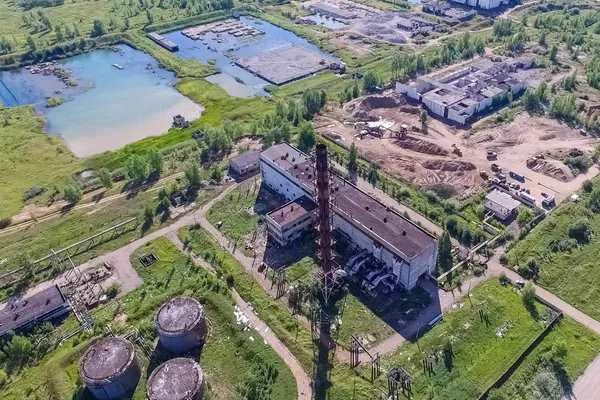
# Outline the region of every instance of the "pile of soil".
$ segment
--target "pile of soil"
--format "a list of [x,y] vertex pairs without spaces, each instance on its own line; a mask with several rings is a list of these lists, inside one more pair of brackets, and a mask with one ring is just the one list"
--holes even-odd
[[528,163],[528,167],[534,171],[538,172],[558,180],[562,182],[568,182],[574,179],[573,174],[569,168],[569,167],[557,161],[552,160],[548,160],[538,159],[535,163],[529,164]]
[[419,114],[421,110],[419,107],[408,105],[404,105],[399,107],[399,111],[411,114]]
[[351,113],[356,112],[363,111],[368,112],[374,109],[381,108],[397,108],[400,104],[400,100],[393,96],[374,95],[359,98],[349,102],[344,106],[344,110]]
[[448,155],[447,151],[438,145],[421,139],[418,139],[408,136],[401,140],[396,140],[394,143],[400,147],[406,149],[421,153],[435,155]]
[[424,168],[432,170],[451,171],[470,171],[476,169],[475,165],[469,162],[458,161],[450,160],[427,160],[421,163]]

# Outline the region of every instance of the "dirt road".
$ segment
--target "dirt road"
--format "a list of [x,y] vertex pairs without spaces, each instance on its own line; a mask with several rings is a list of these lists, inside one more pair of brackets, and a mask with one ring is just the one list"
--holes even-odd
[[600,391],[600,379],[598,378],[600,375],[600,354],[593,361],[586,369],[573,385],[571,395],[563,397],[563,400],[592,400],[598,398]]

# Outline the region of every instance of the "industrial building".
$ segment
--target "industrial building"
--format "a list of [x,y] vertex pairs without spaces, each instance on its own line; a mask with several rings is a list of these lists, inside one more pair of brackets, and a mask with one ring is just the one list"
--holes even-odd
[[[356,252],[366,251],[372,255],[374,263],[387,270],[393,275],[394,285],[400,285],[407,289],[415,288],[420,278],[433,272],[436,266],[437,251],[438,243],[435,237],[391,209],[336,175],[332,175],[330,187],[333,210],[333,226],[340,234],[345,236]],[[260,158],[263,183],[290,201],[305,197],[315,200],[315,168],[310,157],[287,143],[282,143],[271,147],[262,152]]]
[[516,214],[516,210],[517,210],[521,203],[513,198],[510,194],[505,193],[496,189],[491,192],[487,194],[484,202],[484,206],[486,210],[490,212],[494,215],[501,220],[505,220],[512,216]]
[[457,3],[473,7],[477,7],[479,8],[488,10],[500,7],[502,5],[510,4],[510,0],[451,0]]
[[158,366],[151,374],[147,382],[146,392],[148,400],[201,400],[203,395],[204,385],[204,375],[199,365],[192,358],[174,358]]
[[486,59],[473,63],[465,68],[442,77],[434,78],[424,76],[417,78],[416,83],[408,84],[396,82],[396,92],[421,102],[428,110],[437,115],[463,125],[470,121],[474,115],[492,107],[495,101],[504,99],[510,92],[515,95],[525,89],[527,75],[524,70],[530,68],[532,64],[531,59],[510,59],[503,61]]
[[33,325],[51,320],[67,313],[70,309],[67,300],[57,285],[54,285],[49,288],[19,301],[8,301],[4,303],[3,307],[0,311],[0,338],[9,331],[17,332]]
[[315,217],[316,204],[306,196],[302,196],[291,201],[267,214],[266,218],[269,235],[277,242],[283,246],[303,236],[306,232],[311,230]]
[[187,297],[176,297],[165,303],[161,306],[154,318],[154,325],[159,337],[160,344],[168,351],[175,354],[182,354],[197,348],[205,338],[207,333],[207,327],[203,307],[197,300]]
[[113,400],[120,399],[133,394],[139,381],[141,373],[135,353],[134,345],[126,339],[117,337],[110,337],[95,342],[87,348],[80,360],[79,369],[79,374],[89,390],[95,398],[103,400]]
[[445,1],[436,1],[423,4],[423,12],[429,13],[444,17],[443,21],[451,25],[454,25],[462,21],[470,20],[475,16],[476,12],[475,10],[465,10],[457,7],[453,8],[449,2]]
[[259,161],[260,159],[260,150],[249,150],[230,159],[229,166],[230,174],[237,177],[248,176],[258,172],[260,169]]

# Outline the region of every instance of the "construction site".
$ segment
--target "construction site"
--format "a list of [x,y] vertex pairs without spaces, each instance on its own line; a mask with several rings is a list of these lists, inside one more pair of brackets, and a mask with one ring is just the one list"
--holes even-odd
[[[598,143],[597,139],[582,135],[580,131],[557,121],[541,117],[531,117],[525,112],[517,114],[514,121],[499,127],[482,120],[469,132],[448,125],[441,120],[429,118],[425,124],[421,123],[420,116],[422,108],[402,95],[387,90],[384,94],[358,98],[345,104],[341,110],[335,110],[316,119],[318,133],[348,149],[354,143],[362,157],[377,164],[386,172],[425,189],[444,184],[453,185],[457,198],[466,198],[478,188],[488,187],[496,177],[505,182],[508,177],[505,189],[517,195],[523,188],[538,200],[538,205],[546,195],[552,195],[558,201],[568,197],[578,190],[584,180],[590,179],[598,173],[596,166],[576,175],[562,160],[574,148],[580,149],[581,154],[591,154]],[[512,179],[509,175],[512,171],[519,179]]]
[[[416,39],[434,35],[438,36],[447,32],[450,25],[455,23],[449,20],[450,24],[437,22],[437,18],[416,12],[399,12],[385,11],[370,5],[354,2],[350,0],[336,0],[326,3],[316,0],[310,0],[301,4],[302,9],[314,15],[342,22],[345,26],[337,31],[353,33],[394,44],[409,43]],[[303,19],[299,17],[299,22],[306,23]]]

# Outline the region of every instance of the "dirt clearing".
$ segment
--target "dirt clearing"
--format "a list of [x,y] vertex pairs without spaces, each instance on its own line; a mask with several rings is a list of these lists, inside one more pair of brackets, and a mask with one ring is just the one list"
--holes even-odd
[[[581,135],[579,131],[557,121],[541,117],[534,117],[525,112],[516,115],[514,121],[508,124],[481,129],[475,132],[456,129],[430,117],[423,132],[419,118],[420,108],[407,103],[404,99],[390,92],[380,96],[369,96],[356,99],[346,104],[341,111],[317,119],[318,131],[348,148],[354,142],[362,156],[379,164],[384,171],[423,188],[429,188],[441,184],[452,184],[461,197],[466,197],[478,188],[486,186],[488,181],[481,175],[494,176],[491,164],[496,164],[507,177],[508,181],[530,190],[539,205],[542,199],[542,193],[555,195],[558,202],[578,190],[584,180],[590,179],[600,172],[595,164],[586,173],[576,174],[562,160],[573,154],[590,154],[598,143],[597,139]],[[393,126],[382,133],[365,134],[368,121],[393,121]],[[525,183],[517,181],[509,177],[510,171],[524,177]],[[488,152],[497,154],[495,160],[492,155],[488,160]]]

